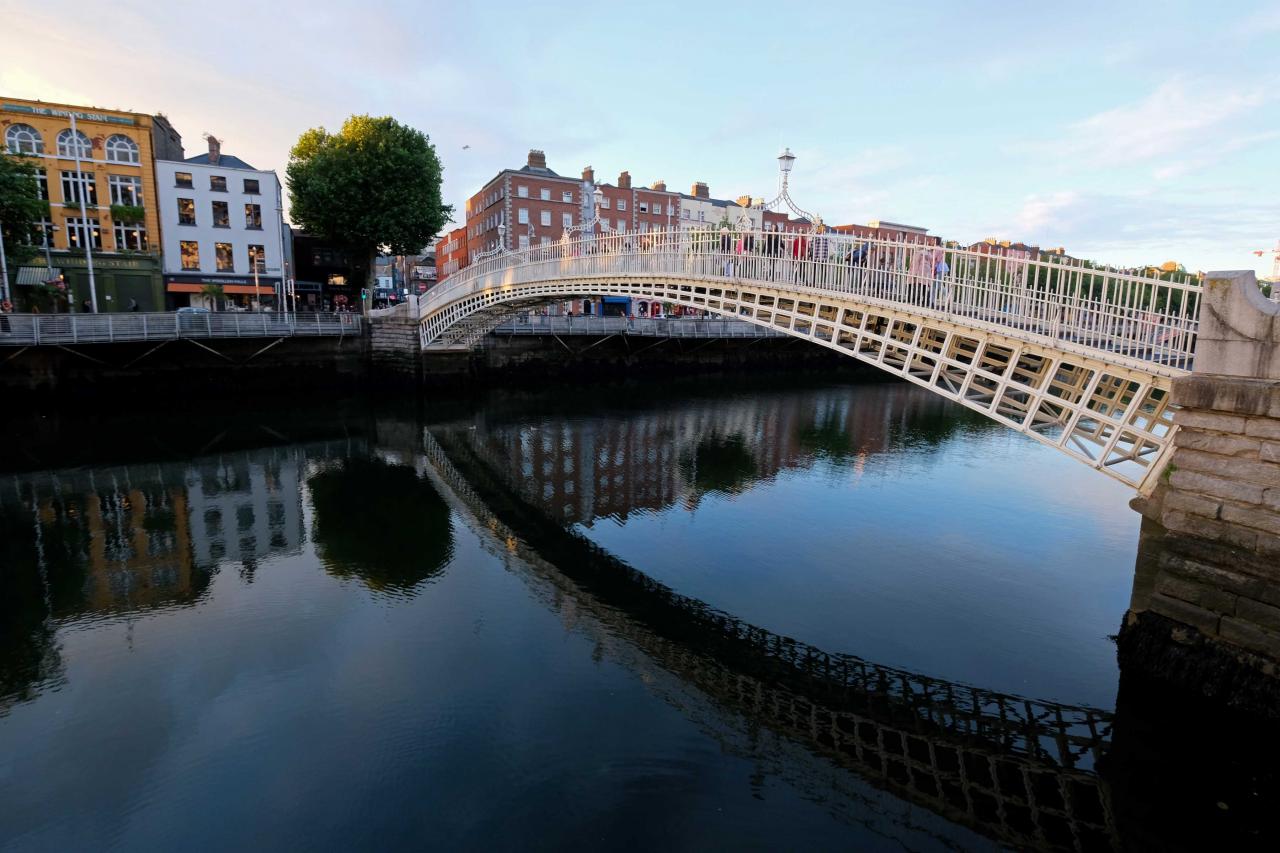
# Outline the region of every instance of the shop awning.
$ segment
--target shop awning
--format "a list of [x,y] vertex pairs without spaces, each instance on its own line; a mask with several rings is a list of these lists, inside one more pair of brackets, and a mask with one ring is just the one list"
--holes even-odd
[[19,268],[16,283],[18,285],[38,285],[57,278],[61,275],[61,269],[53,268],[51,274],[48,267],[36,267],[24,266]]
[[[234,285],[228,284],[221,286],[223,292],[228,295],[253,295],[258,292],[265,296],[274,295],[275,285],[262,285],[256,289],[251,285]],[[198,284],[176,283],[169,282],[166,290],[171,293],[201,293],[205,285]]]

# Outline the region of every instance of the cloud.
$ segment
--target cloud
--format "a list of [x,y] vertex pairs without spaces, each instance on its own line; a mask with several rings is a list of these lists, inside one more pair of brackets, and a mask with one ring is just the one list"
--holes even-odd
[[1067,125],[1056,140],[1014,143],[1006,147],[1009,152],[1050,160],[1060,167],[1087,169],[1127,167],[1150,163],[1156,177],[1175,177],[1220,161],[1223,155],[1274,137],[1275,133],[1251,133],[1241,128],[1276,101],[1275,86],[1266,81],[1248,86],[1227,86],[1175,77],[1159,86],[1147,96],[1132,103],[1108,109]]
[[1251,251],[1272,245],[1280,216],[1280,203],[1239,203],[1202,195],[1188,196],[1162,191],[1147,190],[1124,193],[1065,191],[1027,196],[1007,221],[991,223],[990,232],[1047,246],[1065,245],[1070,254],[1108,263],[1131,265],[1176,259],[1191,269],[1254,269],[1260,273],[1268,271]]

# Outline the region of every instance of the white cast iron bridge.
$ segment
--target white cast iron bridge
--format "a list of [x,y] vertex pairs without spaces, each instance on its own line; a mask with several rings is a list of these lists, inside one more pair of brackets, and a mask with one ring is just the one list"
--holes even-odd
[[1065,259],[1039,260],[904,241],[887,241],[835,234],[670,229],[665,231],[598,234],[484,258],[452,275],[418,301],[423,350],[470,348],[515,314],[541,304],[576,298],[627,297],[695,308],[747,322],[828,347],[927,388],[1066,453],[1144,492],[1151,490],[1172,446],[1171,380],[1192,368],[1202,290],[1198,280],[1176,281]]

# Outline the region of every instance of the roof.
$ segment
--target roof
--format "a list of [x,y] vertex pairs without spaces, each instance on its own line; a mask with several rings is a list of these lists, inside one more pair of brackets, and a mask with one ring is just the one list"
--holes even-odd
[[254,167],[240,159],[231,155],[221,155],[216,163],[210,163],[208,151],[204,153],[193,157],[186,158],[183,162],[201,165],[207,165],[219,167],[243,169],[257,171]]
[[554,177],[558,178],[563,177],[549,168],[543,167],[534,167],[529,165],[525,165],[519,169],[509,171],[515,171],[540,175],[550,177]]
[[717,207],[726,207],[731,205],[737,207],[741,206],[735,202],[728,200],[696,196],[680,193],[681,198],[696,201],[708,203]]

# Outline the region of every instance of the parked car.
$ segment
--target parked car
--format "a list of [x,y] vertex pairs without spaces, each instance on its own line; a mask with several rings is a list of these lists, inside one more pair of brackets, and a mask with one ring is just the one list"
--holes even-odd
[[180,329],[206,329],[208,320],[205,316],[211,313],[208,308],[196,306],[187,306],[177,309],[178,320]]

